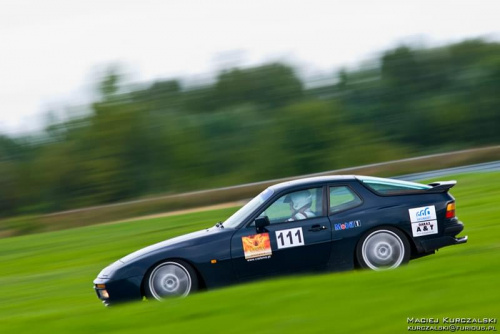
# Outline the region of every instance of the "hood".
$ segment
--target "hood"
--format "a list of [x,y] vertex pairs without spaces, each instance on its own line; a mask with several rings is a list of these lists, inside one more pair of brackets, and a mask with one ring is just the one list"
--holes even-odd
[[184,246],[199,242],[201,238],[202,239],[206,237],[223,231],[222,228],[213,227],[207,229],[201,230],[163,241],[141,249],[126,256],[119,260],[123,263],[126,263],[141,257],[147,254],[155,252],[155,251],[164,249],[168,247],[175,246],[182,244]]
[[123,265],[123,262],[122,262],[119,260],[115,262],[106,267],[99,273],[97,277],[100,278],[108,278],[119,268]]

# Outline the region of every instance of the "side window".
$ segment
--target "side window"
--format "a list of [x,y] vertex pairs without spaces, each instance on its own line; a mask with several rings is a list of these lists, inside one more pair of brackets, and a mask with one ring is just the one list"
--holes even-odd
[[362,201],[357,194],[352,191],[349,187],[345,186],[335,186],[330,188],[330,204],[329,213],[331,214],[340,211],[355,207],[362,203]]
[[322,188],[313,188],[309,189],[292,192],[282,196],[268,207],[260,216],[267,216],[272,224],[285,222],[289,221],[289,222],[301,220],[315,217],[322,216],[322,196],[323,192]]

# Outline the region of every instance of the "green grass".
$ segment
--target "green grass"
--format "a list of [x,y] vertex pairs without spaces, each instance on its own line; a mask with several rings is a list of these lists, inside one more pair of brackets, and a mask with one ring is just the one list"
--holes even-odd
[[467,227],[463,234],[469,235],[469,243],[442,249],[435,255],[413,261],[408,266],[388,272],[359,271],[283,278],[236,286],[194,295],[182,300],[131,303],[107,309],[100,304],[92,288],[92,280],[104,266],[134,250],[167,238],[212,225],[228,216],[235,208],[115,224],[103,225],[25,236],[0,239],[0,333],[91,333],[95,332],[118,333],[157,332],[167,333],[308,332],[349,332],[398,333],[407,332],[407,317],[500,317],[500,289],[498,285],[500,274],[500,173],[475,174],[454,176],[460,183],[451,190],[457,201],[457,214]]

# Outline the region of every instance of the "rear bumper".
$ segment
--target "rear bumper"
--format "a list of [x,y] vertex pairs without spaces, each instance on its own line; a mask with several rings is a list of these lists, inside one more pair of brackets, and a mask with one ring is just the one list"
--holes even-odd
[[440,248],[453,245],[462,244],[466,243],[468,240],[467,236],[457,238],[456,235],[463,231],[464,226],[463,223],[457,220],[455,220],[445,227],[444,231],[443,236],[436,238],[424,240],[421,241],[421,246],[425,253],[432,252]]
[[448,246],[466,243],[468,239],[468,237],[466,236],[458,238],[447,236],[442,237],[428,240],[422,241],[422,249],[423,247],[425,253],[431,252],[440,248]]

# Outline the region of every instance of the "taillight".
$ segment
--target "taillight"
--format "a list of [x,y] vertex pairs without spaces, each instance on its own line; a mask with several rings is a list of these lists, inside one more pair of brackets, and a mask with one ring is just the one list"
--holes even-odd
[[447,204],[446,214],[446,218],[448,219],[456,217],[455,216],[455,203],[453,202]]

